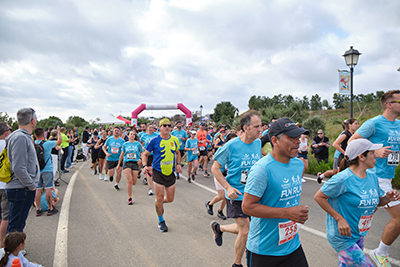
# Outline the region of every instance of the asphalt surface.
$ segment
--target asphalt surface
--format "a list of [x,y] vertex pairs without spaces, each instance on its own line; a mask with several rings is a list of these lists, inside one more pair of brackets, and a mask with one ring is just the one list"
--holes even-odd
[[[203,177],[203,172],[198,171],[195,182],[189,184],[182,176],[187,176],[186,166],[177,184],[174,203],[164,204],[165,211],[164,218],[170,231],[162,234],[158,229],[158,220],[154,207],[154,196],[147,196],[147,187],[139,179],[133,190],[133,205],[127,206],[126,180],[123,175],[120,185],[121,191],[117,192],[113,189],[114,183],[100,181],[98,175],[93,175],[89,162],[80,162],[72,168],[70,173],[61,177],[71,184],[62,183],[58,188],[61,201],[57,206],[60,211],[58,215],[36,217],[36,212],[32,208],[25,229],[27,235],[26,256],[30,261],[37,262],[45,266],[231,266],[234,259],[234,244],[236,235],[224,233],[222,246],[218,247],[214,241],[210,223],[213,219],[222,224],[233,223],[232,218],[224,221],[215,216],[208,215],[205,208],[205,202],[212,199],[216,194],[213,177]],[[307,176],[307,183],[303,184],[301,204],[309,206],[309,218],[300,231],[300,239],[310,266],[337,266],[337,254],[331,247],[325,237],[325,212],[314,202],[313,197],[320,187],[315,176]],[[383,229],[391,217],[381,208],[375,215],[371,229],[366,238],[365,246],[366,250],[375,248],[379,243]],[[400,242],[398,238],[389,250],[393,266],[400,266]],[[220,205],[215,204],[214,212]],[[245,267],[245,256],[242,263]]]

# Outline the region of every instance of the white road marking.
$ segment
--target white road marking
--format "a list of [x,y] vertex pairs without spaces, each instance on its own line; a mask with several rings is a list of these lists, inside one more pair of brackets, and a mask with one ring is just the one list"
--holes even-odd
[[79,169],[75,172],[70,180],[62,202],[61,210],[59,215],[59,219],[56,237],[54,256],[53,267],[68,267],[68,224],[70,204],[73,190],[74,186],[78,173],[82,167],[86,166],[86,162],[81,165]]
[[[300,229],[301,229],[315,235],[323,238],[326,239],[326,233],[312,228],[308,227],[302,224]],[[217,191],[209,188],[194,181],[192,181],[192,183],[208,191],[217,195],[218,194]],[[389,260],[392,265],[396,265],[400,266],[400,260],[399,260],[389,257]],[[367,255],[369,255],[369,251],[372,249],[364,248],[364,253]],[[305,177],[304,176],[305,179],[316,182],[316,179]],[[181,174],[180,173],[180,177],[182,177],[186,179],[187,181],[187,177]],[[325,183],[325,181],[321,181],[324,183]]]

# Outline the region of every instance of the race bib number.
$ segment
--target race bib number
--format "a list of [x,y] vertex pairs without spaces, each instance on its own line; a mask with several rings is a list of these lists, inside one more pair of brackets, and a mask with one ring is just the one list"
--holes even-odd
[[111,147],[111,153],[114,154],[118,154],[119,150],[119,148],[113,147]]
[[241,174],[241,182],[242,184],[246,184],[248,175],[248,171],[242,171]]
[[127,159],[130,160],[136,160],[137,154],[135,153],[127,153]]
[[199,154],[199,151],[197,147],[196,147],[194,151],[193,152],[194,156],[195,155]]
[[395,166],[399,165],[399,159],[400,151],[394,151],[388,155],[387,160],[387,165]]
[[199,149],[201,151],[205,151],[206,149],[206,147],[204,146],[200,146]]
[[292,221],[288,221],[290,222],[279,223],[279,245],[281,245],[291,240],[295,237],[298,232],[300,228],[300,225],[297,223]]
[[368,231],[370,228],[372,223],[373,215],[369,215],[367,216],[363,216],[361,217],[358,225],[359,229],[359,232],[362,233]]

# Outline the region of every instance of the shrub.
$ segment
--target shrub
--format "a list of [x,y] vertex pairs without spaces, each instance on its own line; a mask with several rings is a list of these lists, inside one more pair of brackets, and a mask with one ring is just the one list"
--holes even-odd
[[323,119],[320,116],[316,115],[312,117],[310,117],[304,121],[303,126],[306,129],[310,131],[310,138],[314,138],[316,135],[319,129],[323,129],[321,130],[325,131],[325,123]]

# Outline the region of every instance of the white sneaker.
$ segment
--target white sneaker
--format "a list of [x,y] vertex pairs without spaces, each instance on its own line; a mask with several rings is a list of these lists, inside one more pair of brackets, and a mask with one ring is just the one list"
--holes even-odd
[[107,173],[104,177],[104,181],[108,181],[108,176]]
[[306,183],[307,182],[306,179],[302,178],[302,183]]
[[100,174],[99,177],[100,180],[103,180],[103,174]]
[[153,195],[153,193],[152,189],[149,189],[148,194],[149,196]]
[[70,163],[73,165],[74,165],[77,163],[75,162]]
[[388,258],[388,255],[378,255],[376,252],[377,249],[373,249],[375,250],[370,250],[369,254],[371,259],[373,260],[378,267],[391,267],[391,265]]

